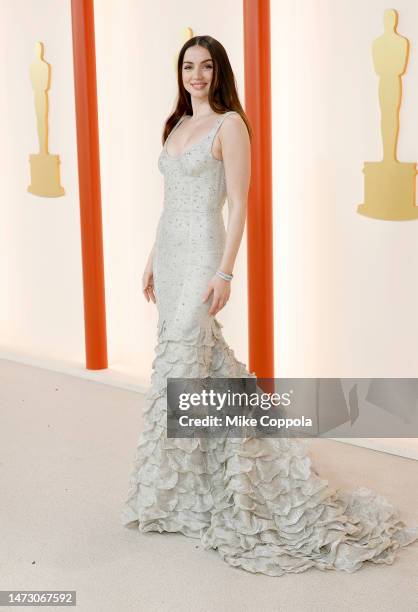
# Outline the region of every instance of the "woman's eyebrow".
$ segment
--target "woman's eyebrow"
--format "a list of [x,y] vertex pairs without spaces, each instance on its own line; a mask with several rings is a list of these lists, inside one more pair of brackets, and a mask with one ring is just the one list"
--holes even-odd
[[[204,62],[212,61],[212,59],[211,58],[207,58],[209,59],[203,60],[199,63],[206,63]],[[186,60],[182,63],[186,63],[193,64],[193,62],[188,60]]]

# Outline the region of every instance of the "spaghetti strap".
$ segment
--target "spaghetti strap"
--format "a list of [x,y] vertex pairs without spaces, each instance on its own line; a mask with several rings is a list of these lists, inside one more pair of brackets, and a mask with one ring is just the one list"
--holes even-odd
[[235,114],[240,114],[235,111],[228,111],[224,113],[223,113],[214,128],[214,134],[215,136],[217,132],[221,126],[223,122],[228,115]]
[[166,149],[166,144],[173,133],[183,121],[187,115],[183,115],[177,122],[172,129],[168,135],[164,143],[164,149]]
[[224,113],[223,113],[217,122],[212,130],[212,132],[210,140],[210,151],[212,151],[213,142],[217,133],[226,117],[229,115],[234,114],[240,114],[235,111],[228,111]]

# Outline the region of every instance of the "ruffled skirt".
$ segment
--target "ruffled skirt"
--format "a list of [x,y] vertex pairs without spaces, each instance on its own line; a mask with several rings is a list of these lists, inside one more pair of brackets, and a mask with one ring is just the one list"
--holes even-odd
[[293,438],[166,438],[166,381],[168,377],[198,378],[209,377],[255,377],[235,356],[223,337],[220,323],[213,317],[208,317],[205,323],[186,335],[170,327],[164,319],[159,323],[156,355],[153,362],[152,383],[146,397],[145,426],[137,446],[127,499],[123,504],[121,521],[124,526],[134,522],[140,532],[179,532],[189,537],[199,539],[205,548],[217,550],[224,561],[235,567],[272,576],[280,576],[287,572],[302,572],[314,566],[321,570],[333,569],[354,572],[366,562],[393,564],[398,549],[418,540],[418,526],[408,528],[400,518],[398,512],[386,498],[364,487],[348,492],[333,488],[317,474],[308,455],[306,439]]

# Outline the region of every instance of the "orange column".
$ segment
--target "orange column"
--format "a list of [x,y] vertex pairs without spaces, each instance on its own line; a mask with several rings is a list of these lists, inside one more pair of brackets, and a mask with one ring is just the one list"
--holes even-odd
[[107,368],[107,346],[102,226],[98,122],[94,20],[93,0],[72,0],[71,4],[76,118],[81,236],[84,304],[86,368],[94,370]]
[[252,155],[252,172],[248,203],[247,228],[249,335],[249,368],[260,378],[274,377],[274,318],[273,287],[273,229],[272,206],[272,156],[271,133],[271,68],[270,45],[270,7],[269,0],[243,0],[245,81],[245,109],[253,128]]

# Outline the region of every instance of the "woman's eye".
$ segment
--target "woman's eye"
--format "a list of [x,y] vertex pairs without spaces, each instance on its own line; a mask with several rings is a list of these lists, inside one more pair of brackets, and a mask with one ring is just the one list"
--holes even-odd
[[[207,65],[205,66],[204,67],[204,68],[211,69],[214,67],[211,65]],[[191,69],[191,66],[187,65],[189,66],[185,66],[184,69],[187,70]]]

